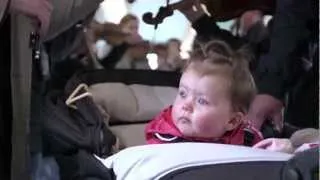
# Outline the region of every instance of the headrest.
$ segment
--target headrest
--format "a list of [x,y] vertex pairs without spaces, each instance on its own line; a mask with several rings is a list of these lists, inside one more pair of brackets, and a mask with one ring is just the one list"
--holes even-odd
[[177,87],[153,86],[137,84],[127,85],[123,83],[100,83],[91,86],[89,91],[92,93],[94,101],[103,112],[102,113],[110,117],[109,123],[111,124],[123,122],[138,122],[150,120],[155,116],[163,109],[173,103],[175,97],[177,93]]
[[155,116],[164,108],[173,103],[176,95],[181,73],[175,72],[169,72],[146,70],[133,70],[129,69],[125,70],[117,70],[110,69],[106,70],[95,70],[75,75],[67,84],[65,91],[71,93],[71,91],[81,83],[84,83],[88,85],[94,101],[100,110],[111,124],[125,124],[129,123],[145,122],[152,119]]

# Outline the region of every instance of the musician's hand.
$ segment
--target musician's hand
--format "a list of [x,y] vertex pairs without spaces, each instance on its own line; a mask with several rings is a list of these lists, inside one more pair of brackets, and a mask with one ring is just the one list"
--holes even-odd
[[176,4],[176,9],[183,13],[190,22],[194,22],[204,15],[204,11],[202,9],[200,5],[200,0],[183,0]]
[[264,94],[260,94],[262,95],[256,95],[256,96],[251,105],[248,114],[246,118],[249,121],[251,121],[255,128],[260,129],[266,119],[271,118],[272,122],[275,126],[278,131],[281,132],[283,127],[282,111],[283,107],[283,103],[279,100],[270,95]]
[[142,42],[143,42],[143,41],[142,37],[138,34],[130,34],[132,35],[128,35],[126,39],[126,42],[129,44],[138,44]]
[[245,35],[251,27],[255,24],[260,21],[263,21],[263,15],[262,11],[258,10],[248,10],[241,15],[240,20],[240,29],[243,35]]
[[44,36],[47,32],[49,27],[50,21],[50,17],[53,10],[52,3],[51,5],[51,0],[11,0],[11,2],[10,11],[16,13],[20,13],[33,19],[35,23],[34,22],[35,27],[39,30],[41,36]]
[[128,50],[128,54],[130,55],[133,60],[138,60],[145,59],[149,49],[149,45],[146,44],[146,42],[141,42],[141,43],[130,46]]
[[276,152],[278,152],[293,153],[294,149],[292,144],[290,140],[289,139],[285,139],[269,138],[270,139],[265,139],[259,142],[252,147],[255,148],[264,149]]

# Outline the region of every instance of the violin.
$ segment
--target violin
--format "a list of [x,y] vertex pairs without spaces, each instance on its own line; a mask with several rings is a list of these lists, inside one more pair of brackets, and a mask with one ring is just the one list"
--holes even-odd
[[86,34],[91,42],[92,43],[96,42],[99,39],[103,39],[107,41],[110,45],[116,46],[126,42],[129,46],[147,46],[145,45],[149,43],[146,41],[144,41],[140,35],[134,35],[127,33],[123,31],[119,24],[112,23],[110,22],[106,22],[102,24],[92,21],[87,29]]
[[101,38],[107,40],[109,44],[114,45],[118,45],[125,41],[125,40],[128,36],[128,34],[124,33],[121,29],[121,27],[117,24],[109,22],[103,23],[103,24],[96,22],[93,20],[89,25],[87,29],[87,33],[90,37],[90,39],[93,43],[94,42]]
[[[265,14],[273,14],[275,9],[275,0],[259,0],[261,1],[253,0],[199,0],[201,5],[202,3],[212,18],[213,18],[217,21],[226,21],[240,16],[244,12],[248,10],[253,10],[253,9],[262,11]],[[166,6],[161,6],[158,11],[158,12],[155,16],[150,12],[145,13],[142,18],[144,22],[148,24],[153,25],[157,28],[158,24],[161,24],[165,18],[173,15],[174,10],[180,9],[185,3],[182,1],[189,1],[187,0],[183,0],[176,3],[170,4],[170,0],[167,0]],[[189,3],[196,3],[195,0],[190,1]]]

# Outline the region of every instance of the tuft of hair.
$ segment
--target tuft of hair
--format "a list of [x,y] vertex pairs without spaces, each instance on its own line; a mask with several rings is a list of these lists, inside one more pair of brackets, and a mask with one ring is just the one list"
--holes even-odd
[[297,131],[291,135],[290,140],[294,148],[297,148],[305,143],[311,143],[316,142],[320,140],[319,134],[319,130],[318,129],[310,128],[306,128]]
[[246,48],[241,48],[235,51],[229,45],[223,41],[217,40],[208,42],[204,47],[194,51],[191,55],[183,70],[184,71],[191,69],[196,71],[202,75],[219,75],[225,77],[229,82],[229,93],[233,108],[236,111],[240,111],[246,114],[253,99],[256,94],[256,87],[254,81],[249,69],[250,54],[248,54]]
[[181,43],[181,40],[180,40],[176,38],[171,38],[168,40],[168,44],[171,43],[177,43],[180,47]]
[[119,24],[121,25],[119,26],[122,26],[132,20],[138,20],[138,17],[132,14],[128,14],[123,17],[121,19]]

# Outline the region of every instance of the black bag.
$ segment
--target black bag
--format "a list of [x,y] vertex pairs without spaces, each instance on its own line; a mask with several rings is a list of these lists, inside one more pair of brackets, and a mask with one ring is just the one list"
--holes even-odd
[[61,180],[111,180],[115,180],[116,178],[112,169],[107,168],[99,161],[93,156],[87,152],[82,150],[81,149],[78,153],[71,155],[68,156],[64,155],[57,155],[56,159],[60,168],[60,176]]
[[[87,86],[103,82],[120,82],[126,84],[143,84],[176,87],[179,81],[180,73],[142,70],[113,70],[97,70],[81,72],[74,75],[67,83],[63,92],[59,91],[53,91],[47,96],[48,116],[44,124],[44,135],[45,153],[53,153],[60,169],[60,176],[62,180],[83,179],[89,180],[106,179],[114,179],[113,171],[107,168],[92,155],[95,154],[101,157],[105,157],[112,154],[112,147],[116,142],[116,138],[104,123],[102,115],[87,92]],[[72,99],[80,99],[73,102]]]
[[[49,93],[46,101],[48,117],[44,120],[44,130],[43,130],[45,149],[45,153],[56,154],[72,154],[77,153],[78,150],[84,150],[91,154],[95,154],[100,157],[106,157],[110,155],[112,150],[112,146],[116,143],[116,138],[104,123],[102,115],[95,105],[86,89],[87,85],[81,84],[76,89],[68,90],[64,92],[54,91]],[[70,95],[71,90],[74,93]]]

